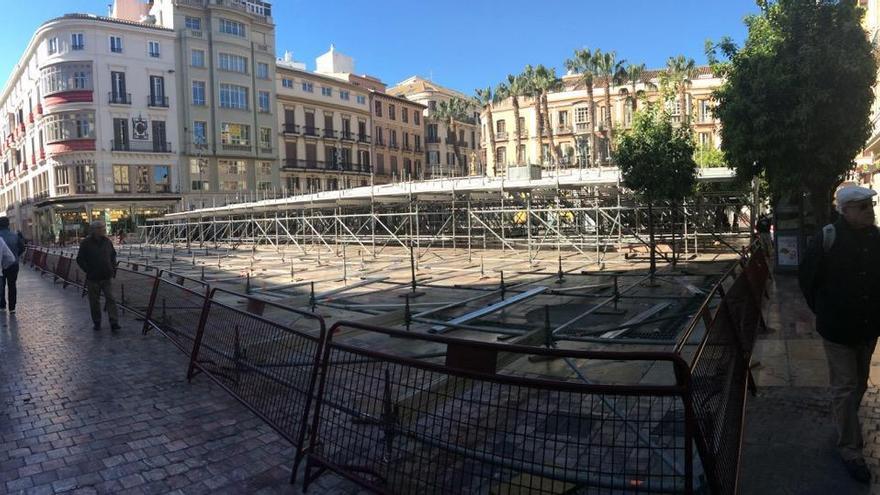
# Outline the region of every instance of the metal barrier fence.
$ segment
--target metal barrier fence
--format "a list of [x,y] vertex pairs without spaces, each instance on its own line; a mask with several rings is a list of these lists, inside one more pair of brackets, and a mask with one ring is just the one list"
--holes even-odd
[[[121,305],[144,318],[144,333],[155,327],[189,357],[188,379],[202,371],[297,447],[293,473],[303,457],[307,460],[306,486],[328,469],[373,490],[391,493],[534,493],[632,491],[668,493],[736,493],[751,351],[762,321],[761,304],[769,271],[763,252],[754,248],[744,262],[731,268],[713,288],[672,353],[568,351],[472,341],[340,322],[328,331],[320,316],[245,295],[210,287],[201,281],[133,264],[120,267],[117,272]],[[605,360],[663,368],[664,384],[632,385],[593,383],[580,371],[586,363]],[[331,340],[333,332],[346,327],[411,342],[428,353],[409,357]],[[23,257],[35,268],[75,285],[84,286],[85,276],[72,258],[30,246]],[[684,360],[684,347],[696,349]],[[565,362],[565,366],[549,366],[548,362]]]
[[[385,493],[554,493],[597,489],[671,493],[693,493],[692,430],[689,417],[687,364],[679,357],[668,353],[630,353],[571,351],[469,341],[342,322],[331,327],[321,367],[318,397],[307,453],[306,486],[324,469],[332,470],[371,489]],[[493,369],[501,359],[527,363],[533,359],[565,360],[581,367],[589,360],[632,360],[663,367],[670,383],[661,385],[608,385],[541,375],[512,375]],[[427,342],[442,345],[446,358],[445,365],[330,341],[330,337],[341,328],[354,328],[412,342],[415,348]]]
[[204,372],[234,397],[256,414],[298,449],[293,469],[294,474],[300,461],[302,449],[305,445],[306,421],[313,400],[319,362],[326,332],[323,318],[309,313],[300,312],[311,327],[308,332],[286,326],[216,300],[213,291],[205,305],[199,330],[195,338],[188,374],[189,379],[198,371]]

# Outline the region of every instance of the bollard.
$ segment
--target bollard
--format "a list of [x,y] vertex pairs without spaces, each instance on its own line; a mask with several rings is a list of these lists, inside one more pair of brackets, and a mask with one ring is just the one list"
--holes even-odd
[[192,255],[192,266],[194,266],[196,265],[195,256],[195,252],[193,252]]
[[309,303],[312,312],[315,312],[316,307],[315,292],[314,282],[312,281],[310,284],[310,292]]
[[412,318],[410,304],[410,298],[409,294],[405,294],[405,306],[404,319],[407,332],[411,330],[411,324]]
[[545,341],[545,345],[548,349],[554,347],[554,342],[550,320],[550,312],[549,305],[545,305],[545,319],[544,323]]
[[245,287],[246,294],[250,294],[251,292],[251,286],[250,277],[250,273],[247,273],[246,276],[246,289]]
[[205,269],[204,264],[201,268],[201,280],[204,281],[205,279]]
[[504,278],[504,274],[503,269],[500,273],[500,282],[501,300],[505,300],[506,288]]
[[558,284],[562,284],[565,280],[563,272],[561,254],[558,258],[558,278],[556,283]]
[[615,274],[613,277],[614,299],[614,309],[617,310],[618,308],[618,302],[620,298],[619,286],[618,279],[618,275]]

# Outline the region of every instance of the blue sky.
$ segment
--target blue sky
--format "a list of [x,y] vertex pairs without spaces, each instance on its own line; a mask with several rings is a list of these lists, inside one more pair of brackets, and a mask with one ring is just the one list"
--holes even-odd
[[[669,56],[683,54],[705,64],[704,41],[728,35],[741,43],[746,33],[742,17],[758,11],[754,0],[495,0],[445,0],[440,2],[404,0],[338,0],[331,2],[296,0],[275,0],[273,4],[277,33],[277,52],[291,51],[297,60],[307,62],[309,70],[314,70],[314,59],[333,43],[338,50],[355,58],[357,72],[377,76],[390,85],[415,74],[433,78],[438,83],[471,94],[475,88],[498,84],[509,73],[519,72],[528,63],[555,66],[560,74],[564,72],[563,62],[575,48],[588,47],[616,51],[619,57],[654,68],[663,66]],[[37,26],[49,18],[73,11],[106,14],[109,0],[39,0],[39,8],[17,10],[0,31],[0,77],[7,77]]]

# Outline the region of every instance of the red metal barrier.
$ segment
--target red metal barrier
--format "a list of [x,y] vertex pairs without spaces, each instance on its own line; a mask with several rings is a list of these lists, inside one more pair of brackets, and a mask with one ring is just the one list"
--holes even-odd
[[[693,493],[695,480],[692,452],[693,432],[688,398],[689,382],[686,363],[674,353],[569,351],[473,341],[373,327],[344,321],[331,327],[325,348],[307,456],[306,487],[327,468],[370,489],[384,493],[533,493],[645,491]],[[602,361],[628,360],[629,364],[664,369],[667,382],[655,385],[592,383],[587,364]],[[402,348],[424,349],[427,344],[441,360],[402,356],[379,350],[333,342],[331,336],[340,328],[351,328],[413,343]]]

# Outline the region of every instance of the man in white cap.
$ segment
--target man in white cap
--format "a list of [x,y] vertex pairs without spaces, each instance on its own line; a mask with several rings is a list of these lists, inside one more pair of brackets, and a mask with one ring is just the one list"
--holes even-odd
[[872,480],[862,453],[863,439],[858,414],[861,401],[867,387],[871,360],[880,330],[880,313],[875,306],[880,300],[880,232],[875,225],[873,198],[877,193],[871,189],[855,186],[844,186],[836,192],[836,209],[841,214],[835,223],[823,227],[810,244],[799,270],[800,287],[811,309],[816,314],[816,329],[822,337],[829,366],[832,406],[838,434],[838,450],[850,475],[859,482],[868,483]]

